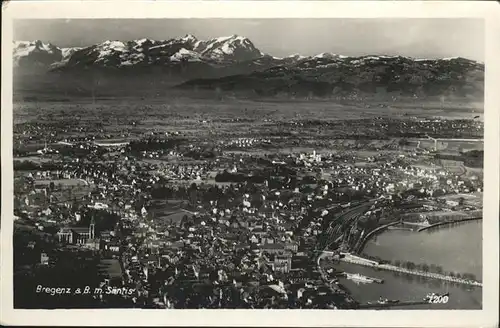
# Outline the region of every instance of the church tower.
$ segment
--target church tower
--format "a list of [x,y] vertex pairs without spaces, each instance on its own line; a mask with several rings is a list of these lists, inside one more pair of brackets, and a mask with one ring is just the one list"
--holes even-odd
[[91,239],[91,240],[95,238],[95,220],[93,215],[89,226],[89,239]]

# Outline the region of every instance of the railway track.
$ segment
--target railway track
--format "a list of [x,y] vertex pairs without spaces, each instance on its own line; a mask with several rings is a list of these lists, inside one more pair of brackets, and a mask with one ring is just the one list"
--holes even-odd
[[361,203],[344,211],[334,218],[331,223],[324,235],[318,243],[317,249],[323,250],[331,246],[334,242],[338,242],[342,237],[348,228],[355,220],[370,208],[374,201],[375,200],[369,200],[369,201]]

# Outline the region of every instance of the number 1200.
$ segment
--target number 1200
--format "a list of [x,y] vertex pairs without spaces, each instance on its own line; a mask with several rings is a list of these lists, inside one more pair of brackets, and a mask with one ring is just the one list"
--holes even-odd
[[438,303],[444,304],[448,302],[449,298],[446,294],[445,296],[434,295],[429,298],[429,303],[436,304],[440,304]]

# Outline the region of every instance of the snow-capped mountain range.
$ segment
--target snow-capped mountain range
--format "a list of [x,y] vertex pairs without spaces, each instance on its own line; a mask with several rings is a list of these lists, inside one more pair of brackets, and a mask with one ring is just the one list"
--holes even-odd
[[277,65],[294,63],[305,60],[324,60],[344,59],[350,57],[329,53],[321,53],[314,56],[303,56],[299,54],[295,54],[282,58],[271,56],[260,51],[248,38],[236,35],[215,38],[207,40],[198,40],[194,35],[187,35],[183,37],[164,40],[157,40],[143,39],[128,41],[113,41],[109,40],[87,47],[77,47],[61,48],[50,43],[45,43],[39,40],[31,41],[14,41],[13,49],[14,67],[33,66],[52,68],[63,68],[84,66],[111,67],[115,68],[156,64],[161,64],[185,62],[200,62],[215,65],[233,64],[239,62],[257,61],[254,65],[261,65],[265,62],[268,64]]
[[26,64],[31,65],[29,64],[41,66],[51,65],[58,62],[65,62],[77,51],[83,48],[80,47],[60,48],[50,43],[45,43],[39,40],[33,41],[14,41],[13,50],[13,58],[14,66],[18,66]]
[[182,62],[204,62],[214,64],[220,64],[252,60],[267,56],[256,48],[248,38],[236,35],[205,40],[199,40],[190,34],[183,37],[166,40],[156,40],[144,39],[128,41],[107,41],[84,48],[60,48],[50,43],[45,43],[39,40],[33,41],[15,41],[13,49],[14,64],[17,68],[24,65],[47,66],[51,68],[57,68],[87,66],[112,67],[116,68],[139,65],[175,63]]
[[[481,96],[484,85],[484,64],[458,57],[437,59],[417,59],[400,56],[371,55],[355,57],[323,52],[314,56],[304,56],[295,54],[282,58],[263,53],[247,38],[237,35],[201,40],[192,35],[164,40],[143,39],[128,41],[108,41],[82,48],[60,48],[55,45],[38,41],[15,41],[13,55],[15,68],[20,72],[19,77],[35,72],[52,73],[38,75],[42,82],[71,88],[71,82],[80,90],[96,78],[94,72],[98,71],[100,82],[105,81],[111,90],[114,85],[129,83],[131,90],[139,92],[140,86],[149,90],[162,89],[173,84],[186,88],[235,91],[246,90],[268,94],[284,93],[299,94],[304,93],[331,94],[338,91],[375,93],[382,88],[387,91],[404,90],[408,94],[436,94],[442,92]],[[40,80],[23,78],[17,79],[25,84],[34,84],[28,88],[36,88]],[[122,73],[135,78],[124,79]]]
[[[196,62],[219,66],[234,65],[235,63],[250,62],[256,66],[276,66],[316,60],[320,65],[322,61],[343,60],[353,57],[324,52],[313,56],[303,56],[299,54],[295,54],[282,58],[271,56],[260,51],[248,38],[236,35],[215,38],[207,40],[200,40],[192,35],[164,40],[156,40],[144,39],[128,41],[113,41],[109,40],[87,47],[75,47],[61,48],[50,43],[45,43],[39,40],[31,41],[14,41],[13,49],[14,67],[31,66],[45,67],[49,69],[63,69],[73,67],[92,66],[106,68],[115,68],[162,64],[171,64]],[[359,61],[388,58],[401,56],[362,56]],[[414,61],[428,61],[425,59],[414,59]],[[452,60],[455,58],[444,58],[440,60]]]

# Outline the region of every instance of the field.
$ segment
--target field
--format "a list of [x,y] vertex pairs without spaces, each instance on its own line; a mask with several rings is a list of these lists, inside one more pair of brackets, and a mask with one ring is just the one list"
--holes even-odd
[[[96,120],[110,124],[119,125],[123,123],[138,120],[145,125],[152,128],[169,130],[176,126],[183,127],[188,131],[193,130],[197,127],[205,127],[202,122],[204,120],[240,118],[285,120],[295,118],[307,119],[320,118],[325,120],[366,118],[383,116],[388,117],[404,116],[458,118],[471,118],[476,115],[482,116],[483,109],[482,104],[474,103],[467,104],[461,103],[428,104],[424,103],[379,103],[367,104],[358,102],[342,103],[334,101],[266,101],[258,102],[250,100],[242,100],[232,99],[224,100],[177,98],[152,99],[144,100],[134,99],[101,100],[94,103],[82,100],[70,103],[48,102],[21,102],[14,104],[14,123],[33,121],[41,122],[73,118],[83,124]],[[234,126],[245,126],[234,121]],[[175,122],[168,120],[176,118]]]
[[61,185],[62,186],[83,186],[83,185],[87,186],[89,184],[85,181],[80,179],[49,179],[45,180],[36,180],[34,184],[42,186],[47,186],[51,183],[53,182],[55,186]]
[[150,212],[153,217],[155,217],[155,221],[162,223],[168,224],[170,222],[175,225],[179,225],[181,220],[185,215],[190,216],[188,212],[182,210],[183,201],[178,200],[163,200],[159,201],[155,201]]
[[[430,150],[434,147],[433,141],[408,138],[408,145],[400,145],[397,134],[383,141],[384,132],[376,123],[368,123],[378,118],[393,119],[432,119],[437,117],[471,119],[482,112],[482,104],[474,103],[399,102],[389,103],[340,102],[332,100],[292,101],[286,100],[264,99],[260,102],[247,99],[195,99],[174,97],[142,100],[137,98],[123,99],[98,99],[95,104],[87,100],[77,99],[73,102],[21,102],[14,105],[14,148],[29,157],[17,157],[16,160],[32,160],[39,163],[46,161],[43,157],[29,156],[37,150],[43,148],[45,140],[53,148],[68,147],[56,143],[66,138],[85,137],[95,141],[109,143],[143,138],[154,133],[160,136],[176,136],[203,147],[217,147],[219,142],[240,138],[265,138],[271,141],[267,146],[256,146],[246,149],[223,149],[228,154],[255,154],[305,152],[329,153],[333,150],[340,151],[362,152],[361,156],[375,156],[381,151],[388,153],[419,148]],[[456,152],[483,148],[482,142],[448,141],[438,143],[438,150]],[[298,121],[319,120],[323,122],[347,122],[333,125],[293,125]],[[175,159],[151,158],[147,162],[158,164]],[[353,127],[349,120],[358,120]],[[365,136],[361,139],[354,139],[360,134]]]
[[467,171],[467,176],[483,176],[484,173],[483,168],[474,168],[466,167]]
[[190,216],[189,213],[183,211],[179,211],[162,217],[157,217],[157,220],[162,220],[167,222],[171,222],[173,224],[177,226],[179,226],[184,216]]

